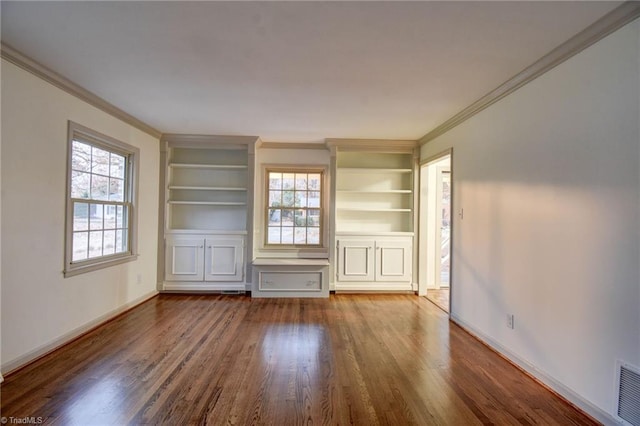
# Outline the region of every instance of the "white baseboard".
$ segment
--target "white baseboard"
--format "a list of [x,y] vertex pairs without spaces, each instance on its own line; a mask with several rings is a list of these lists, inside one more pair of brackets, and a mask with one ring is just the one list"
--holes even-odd
[[46,354],[55,350],[92,329],[106,322],[124,312],[136,306],[145,302],[158,294],[158,290],[154,290],[109,312],[45,344],[40,346],[33,350],[1,365],[0,370],[7,374],[41,357]]
[[607,426],[618,426],[622,424],[619,420],[609,413],[596,406],[562,383],[544,371],[538,368],[529,362],[523,359],[490,337],[459,318],[455,314],[451,314],[449,319],[502,355],[537,380],[558,394],[596,420]]
[[201,282],[164,282],[164,291],[184,291],[219,292],[227,290],[230,291],[245,291],[248,286],[244,283],[226,283],[222,284],[218,283],[211,283],[205,284]]

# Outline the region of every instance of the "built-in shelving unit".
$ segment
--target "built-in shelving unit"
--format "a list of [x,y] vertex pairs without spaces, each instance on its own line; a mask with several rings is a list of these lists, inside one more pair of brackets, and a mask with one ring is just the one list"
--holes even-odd
[[367,235],[373,232],[413,232],[412,214],[413,210],[413,154],[409,152],[391,153],[379,152],[337,151],[336,156],[336,233],[359,231]]
[[196,229],[204,231],[246,231],[247,217],[247,173],[248,167],[246,146],[228,146],[221,148],[198,148],[174,144],[168,147],[167,228],[170,231],[191,230]]
[[247,249],[247,234],[251,234],[253,187],[254,149],[257,138],[241,137],[179,135],[168,135],[163,141],[164,223],[164,277],[162,289],[183,291],[222,290],[245,290],[247,279],[250,275],[245,261]]
[[413,251],[415,219],[414,215],[415,207],[414,193],[416,161],[416,150],[414,141],[386,141],[328,140],[328,144],[332,152],[332,172],[334,177],[333,196],[335,202],[331,224],[335,230],[332,251],[332,282],[334,290],[357,291],[388,291],[412,289],[413,266],[415,262]]

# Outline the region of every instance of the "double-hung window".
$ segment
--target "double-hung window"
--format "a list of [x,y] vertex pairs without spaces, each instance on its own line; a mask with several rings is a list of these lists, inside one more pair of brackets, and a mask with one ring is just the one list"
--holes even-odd
[[266,169],[266,193],[267,197],[266,214],[266,246],[300,246],[315,247],[322,246],[323,208],[323,169]]
[[136,163],[139,152],[137,148],[111,138],[69,121],[66,232],[65,277],[135,259],[135,222]]

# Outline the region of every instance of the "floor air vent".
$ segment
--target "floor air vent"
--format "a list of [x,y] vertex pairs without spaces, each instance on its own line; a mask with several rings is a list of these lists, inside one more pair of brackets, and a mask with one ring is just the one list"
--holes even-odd
[[617,416],[629,424],[635,426],[640,426],[640,369],[624,363],[620,363],[619,375],[618,400],[618,405]]

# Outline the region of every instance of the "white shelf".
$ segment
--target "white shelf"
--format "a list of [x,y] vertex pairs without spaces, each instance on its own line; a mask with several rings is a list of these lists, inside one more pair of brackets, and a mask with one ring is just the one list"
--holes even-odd
[[246,206],[246,203],[242,202],[226,202],[204,201],[183,201],[169,200],[167,204],[171,204],[175,205],[177,204],[184,205],[204,205],[225,206]]
[[370,230],[364,231],[341,231],[339,228],[336,232],[336,237],[345,236],[356,236],[360,237],[377,236],[414,236],[414,232],[398,231],[368,231]]
[[337,190],[338,193],[355,193],[386,194],[411,194],[412,190],[408,189],[388,190],[366,190],[362,189],[364,190]]
[[410,212],[413,210],[411,209],[395,209],[391,208],[387,209],[369,208],[366,208],[365,207],[361,208],[338,208],[338,211],[344,211],[365,212],[380,212],[384,213],[389,212]]
[[214,164],[207,164],[185,163],[170,163],[168,167],[175,168],[179,168],[202,169],[211,169],[230,170],[234,169],[238,170],[247,169],[247,165],[236,165]]
[[224,187],[202,186],[182,186],[170,185],[167,189],[174,190],[192,190],[215,191],[247,191],[247,188],[241,187]]
[[337,168],[338,173],[342,172],[349,173],[412,173],[412,169],[388,168]]

